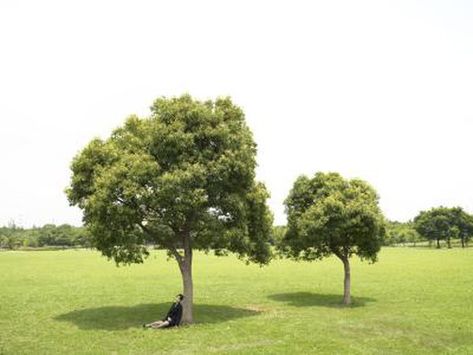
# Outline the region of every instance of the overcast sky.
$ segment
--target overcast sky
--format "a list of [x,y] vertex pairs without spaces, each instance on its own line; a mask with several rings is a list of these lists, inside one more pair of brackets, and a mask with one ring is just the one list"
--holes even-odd
[[272,195],[269,202],[278,224],[286,223],[283,202],[297,175],[336,170],[345,176],[365,179],[378,191],[382,208],[388,218],[405,221],[412,218],[421,210],[440,205],[459,205],[473,213],[473,171],[472,158],[473,108],[473,2],[467,1],[173,1],[40,1],[0,0],[0,226],[12,220],[23,226],[62,223],[81,224],[81,211],[69,206],[63,191],[69,182],[71,158],[96,135],[104,138],[130,114],[147,115],[155,97],[178,95],[185,92],[202,99],[229,95],[243,108],[258,145],[258,178],[265,182]]

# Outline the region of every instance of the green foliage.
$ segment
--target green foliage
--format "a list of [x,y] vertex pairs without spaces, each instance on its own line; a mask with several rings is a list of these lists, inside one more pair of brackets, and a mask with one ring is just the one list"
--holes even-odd
[[0,248],[9,249],[27,248],[48,247],[90,247],[90,238],[87,230],[83,227],[76,227],[66,224],[58,226],[51,224],[47,224],[42,227],[24,228],[16,227],[0,227]]
[[283,253],[295,259],[311,260],[318,259],[334,254],[343,260],[355,254],[362,258],[374,262],[380,249],[384,232],[384,220],[378,205],[378,197],[374,189],[365,182],[358,179],[346,180],[336,173],[318,173],[311,179],[303,175],[297,179],[285,202],[288,219],[288,229],[280,247]]
[[450,247],[450,238],[461,238],[462,242],[467,242],[473,234],[473,216],[468,214],[461,207],[455,207],[451,208],[440,206],[426,211],[422,211],[415,217],[414,222],[415,228],[420,235],[429,240],[437,240],[437,247],[440,247],[439,240],[446,240]]
[[428,211],[424,211],[420,212],[418,216],[415,217],[414,221],[417,232],[425,238],[431,240],[437,240],[446,239],[446,238],[450,231],[451,225],[452,219],[451,221],[450,209],[445,207],[441,207],[437,208],[433,208]]
[[273,226],[272,231],[271,237],[271,241],[272,245],[278,246],[282,244],[281,243],[287,231],[287,227],[285,226],[280,226],[282,225],[278,226]]
[[199,102],[188,95],[174,98],[159,98],[153,103],[151,116],[147,118],[132,116],[106,140],[94,139],[74,158],[71,168],[73,175],[67,194],[71,204],[79,206],[84,212],[84,221],[91,232],[94,245],[106,256],[115,260],[117,264],[141,263],[148,254],[147,244],[153,244],[165,249],[178,258],[176,251],[183,248],[186,240],[191,240],[192,248],[206,251],[213,249],[219,254],[231,251],[250,261],[265,263],[270,259],[269,243],[272,217],[266,205],[268,194],[263,184],[255,182],[255,161],[256,147],[251,132],[245,123],[243,111],[233,104],[229,98],[220,98],[214,101]]
[[419,242],[423,240],[422,236],[415,230],[413,222],[408,222],[404,223],[395,221],[390,221],[386,223],[386,233],[383,242],[384,245],[392,246],[401,244],[403,245],[407,243],[414,246]]
[[4,249],[8,248],[9,237],[8,239],[8,237],[4,235],[0,235],[0,248],[4,248]]
[[462,246],[470,240],[473,235],[473,215],[466,213],[461,207],[455,207],[451,209],[452,218],[454,222],[451,231],[451,238],[460,238],[462,242]]

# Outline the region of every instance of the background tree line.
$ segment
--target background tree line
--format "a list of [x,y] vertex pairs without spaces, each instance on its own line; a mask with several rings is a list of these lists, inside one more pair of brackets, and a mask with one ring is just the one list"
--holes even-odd
[[[467,213],[460,207],[456,207],[450,208],[441,206],[433,208],[427,211],[421,211],[413,220],[405,222],[392,221],[386,220],[386,232],[383,238],[383,246],[414,246],[426,244],[432,246],[441,247],[441,242],[450,248],[457,245],[463,247],[468,246],[468,243],[473,235],[473,215]],[[283,238],[287,230],[287,226],[274,226],[272,230],[272,235],[271,240],[274,245],[278,245]]]
[[17,226],[11,222],[8,226],[0,227],[0,249],[7,249],[33,248],[48,247],[90,247],[90,240],[88,230],[84,227],[77,227],[66,224],[59,225],[47,224],[41,227],[25,228]]
[[[466,247],[473,236],[473,216],[467,213],[460,207],[449,208],[445,207],[437,207],[429,210],[420,212],[413,220],[405,222],[391,221],[386,221],[386,232],[383,239],[383,246],[415,246],[427,243],[431,246],[440,247],[442,241],[447,247],[458,246]],[[0,248],[9,249],[51,247],[91,247],[91,243],[87,229],[83,227],[77,227],[66,224],[59,225],[47,224],[41,227],[23,228],[11,223],[7,226],[0,227]],[[279,245],[288,228],[283,225],[277,225],[272,228],[271,239],[271,245]]]

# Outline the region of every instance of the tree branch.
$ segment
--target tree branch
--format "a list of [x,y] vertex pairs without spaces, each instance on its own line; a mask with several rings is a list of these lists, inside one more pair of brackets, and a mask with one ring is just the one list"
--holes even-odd
[[[162,245],[167,248],[176,259],[179,264],[180,264],[183,262],[183,258],[182,257],[174,246],[170,243],[163,243]],[[151,236],[152,235],[150,230],[141,222],[138,223],[138,224],[143,230],[146,233]]]
[[342,252],[337,248],[331,248],[334,255],[336,255],[340,260],[344,261],[346,259],[346,255],[345,257]]
[[182,257],[179,253],[175,247],[171,246],[169,246],[168,249],[173,255],[176,259],[179,265],[180,266],[181,266],[183,262],[183,258]]

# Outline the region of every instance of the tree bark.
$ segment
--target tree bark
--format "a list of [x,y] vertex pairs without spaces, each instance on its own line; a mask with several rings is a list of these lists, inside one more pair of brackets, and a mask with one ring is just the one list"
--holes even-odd
[[[182,303],[183,308],[183,312],[180,324],[189,324],[193,323],[193,289],[192,266],[192,245],[189,231],[184,230],[181,234],[183,248],[184,250],[184,256],[181,255],[173,245],[167,245],[168,250],[173,254],[179,266],[181,273],[183,284],[183,289],[184,299]],[[145,231],[149,233],[149,230],[142,224],[140,224],[141,228]]]
[[439,238],[437,238],[437,247],[439,250],[440,247]]
[[450,237],[449,238],[448,236],[447,241],[448,248],[451,248],[451,244]]
[[464,237],[461,237],[461,242],[462,248],[465,248],[465,242]]
[[181,321],[181,325],[188,324],[193,324],[193,289],[192,266],[192,248],[189,234],[183,236],[184,258],[178,259],[178,261],[182,277],[183,285],[183,289],[184,299],[182,303],[183,307],[183,313]]
[[350,291],[351,285],[351,281],[350,266],[348,257],[347,257],[342,260],[344,265],[344,293],[343,302],[346,306],[347,305],[351,304],[351,295]]

